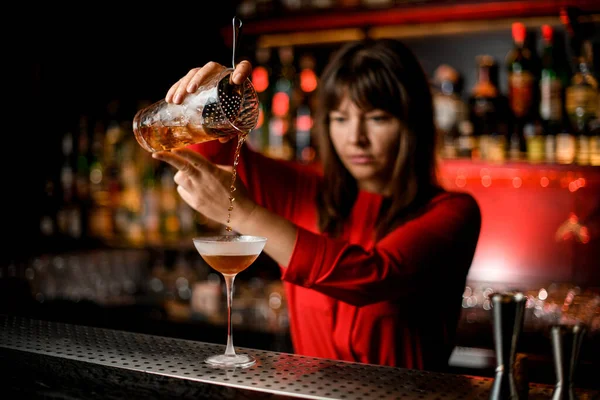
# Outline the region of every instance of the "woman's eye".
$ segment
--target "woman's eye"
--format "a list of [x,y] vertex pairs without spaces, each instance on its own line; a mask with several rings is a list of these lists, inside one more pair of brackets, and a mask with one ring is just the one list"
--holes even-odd
[[345,117],[339,116],[334,116],[330,117],[330,119],[331,122],[335,122],[340,123],[345,121],[346,119]]
[[370,116],[369,119],[375,122],[384,122],[390,119],[390,117],[386,115],[373,115],[375,116]]

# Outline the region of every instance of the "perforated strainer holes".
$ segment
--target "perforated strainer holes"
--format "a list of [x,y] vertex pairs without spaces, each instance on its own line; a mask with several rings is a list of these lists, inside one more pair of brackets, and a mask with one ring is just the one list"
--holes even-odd
[[242,348],[236,350],[254,355],[258,360],[257,364],[247,369],[217,369],[202,362],[208,355],[224,352],[225,346],[185,340],[35,320],[0,316],[0,346],[28,352],[43,354],[103,365],[112,368],[123,368],[200,382],[294,396],[305,396],[311,398],[357,399],[438,399],[442,400],[487,398],[492,381],[488,379],[464,377],[459,375],[441,374],[336,361]]
[[218,103],[218,99],[213,98],[208,100],[204,107],[202,111],[202,117],[205,125],[209,126],[213,126],[223,122],[222,115]]
[[218,89],[218,94],[221,107],[226,117],[229,121],[233,121],[239,114],[243,96],[243,85],[236,85],[230,82],[229,74],[219,82]]
[[202,114],[205,126],[214,127],[222,125],[228,122],[232,122],[238,117],[243,99],[243,86],[230,83],[230,75],[226,75],[218,84],[217,93],[217,98],[213,98],[208,100],[203,109]]

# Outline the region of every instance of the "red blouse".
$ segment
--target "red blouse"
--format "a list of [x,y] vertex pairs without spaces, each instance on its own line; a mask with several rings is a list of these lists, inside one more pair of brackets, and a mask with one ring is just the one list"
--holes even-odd
[[[479,208],[475,200],[466,193],[444,192],[434,197],[419,216],[401,225],[375,244],[373,237],[376,216],[383,200],[381,195],[360,191],[341,238],[333,238],[319,233],[315,200],[321,174],[292,163],[268,158],[244,146],[237,173],[257,203],[295,223],[299,228],[294,250],[288,267],[281,269],[287,298],[292,342],[296,354],[340,360],[428,370],[444,370],[447,366],[461,309],[462,294],[479,235],[481,220]],[[191,146],[215,162],[232,165],[232,146],[210,142]]]

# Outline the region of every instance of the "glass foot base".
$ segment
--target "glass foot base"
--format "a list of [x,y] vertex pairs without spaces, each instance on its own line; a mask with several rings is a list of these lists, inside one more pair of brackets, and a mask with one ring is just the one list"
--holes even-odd
[[211,356],[205,359],[205,362],[208,364],[219,367],[225,367],[246,368],[251,366],[256,363],[256,359],[249,355],[244,354],[232,355],[217,355]]

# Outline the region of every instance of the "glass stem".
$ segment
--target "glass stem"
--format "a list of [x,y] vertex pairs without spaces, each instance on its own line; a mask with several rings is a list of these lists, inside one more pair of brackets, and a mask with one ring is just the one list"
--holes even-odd
[[231,313],[232,305],[233,285],[236,274],[223,274],[225,281],[226,285],[227,299],[227,311],[228,329],[227,342],[225,354],[227,356],[234,356],[236,355],[233,344],[232,333],[232,324]]

